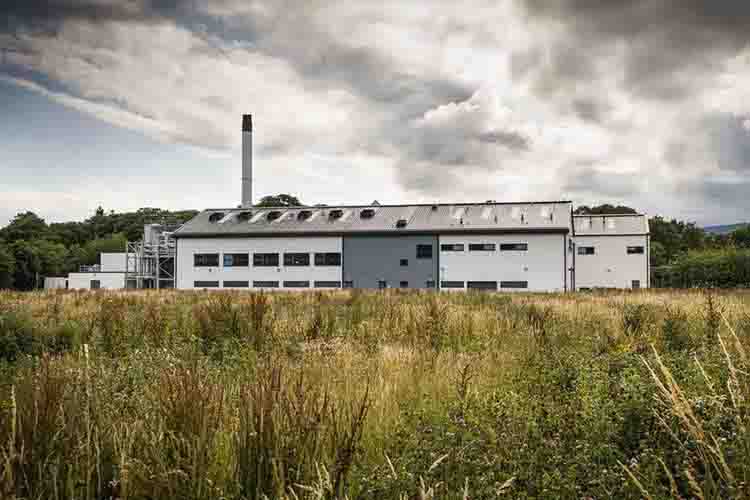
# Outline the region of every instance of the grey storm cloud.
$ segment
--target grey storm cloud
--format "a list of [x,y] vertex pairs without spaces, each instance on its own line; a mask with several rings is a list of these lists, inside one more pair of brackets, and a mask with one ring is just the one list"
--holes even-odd
[[[587,55],[605,45],[620,44],[625,47],[624,76],[626,88],[639,95],[662,100],[676,100],[686,98],[693,89],[702,85],[702,76],[715,70],[722,61],[722,57],[738,51],[750,42],[750,3],[743,0],[560,0],[552,2],[544,0],[518,0],[533,18],[561,23],[567,27],[567,39],[552,47],[553,55],[563,73],[547,85],[566,83],[565,77],[572,72],[578,78],[594,77],[596,73],[595,66],[583,62],[592,60]],[[556,76],[553,70],[550,77]]]
[[161,16],[173,15],[182,9],[193,4],[192,0],[5,0],[0,6],[0,16],[8,22],[8,27],[46,25],[55,24],[67,20],[106,21],[143,21],[158,20]]

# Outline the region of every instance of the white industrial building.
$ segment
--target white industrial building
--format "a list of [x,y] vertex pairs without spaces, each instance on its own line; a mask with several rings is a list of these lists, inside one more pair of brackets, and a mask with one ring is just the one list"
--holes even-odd
[[182,289],[239,289],[412,288],[449,290],[564,291],[597,288],[644,288],[649,286],[649,228],[645,215],[574,216],[571,201],[508,203],[388,205],[264,208],[252,206],[252,118],[245,114],[242,123],[242,203],[239,208],[207,209],[171,234],[175,241],[175,287]]
[[648,288],[648,228],[644,215],[572,216],[572,202],[556,202],[268,208],[208,209],[176,230],[176,287],[182,289],[245,288],[249,289],[404,288],[455,290],[475,289],[510,291],[564,291],[594,288]]
[[573,216],[576,250],[574,266],[576,289],[607,288],[650,288],[650,271],[649,267],[650,253],[648,217],[629,215],[593,215],[591,216]]
[[641,214],[576,216],[571,201],[386,205],[261,208],[252,205],[252,119],[245,114],[242,124],[242,204],[238,207],[205,210],[178,228],[157,224],[145,226],[143,241],[128,244],[125,254],[102,255],[101,266],[86,273],[72,273],[68,280],[69,288],[153,288],[291,290],[352,288],[397,288],[447,290],[570,291],[595,288],[649,288],[649,230],[647,217]]
[[121,289],[125,288],[126,282],[126,270],[128,259],[127,253],[101,253],[99,256],[100,264],[89,266],[81,266],[78,272],[69,274],[67,279],[66,288],[77,290],[100,289]]

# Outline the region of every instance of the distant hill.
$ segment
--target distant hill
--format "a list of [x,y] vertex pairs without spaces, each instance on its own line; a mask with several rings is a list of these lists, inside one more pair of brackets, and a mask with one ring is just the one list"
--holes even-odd
[[728,234],[740,228],[750,225],[750,223],[739,223],[737,224],[723,225],[719,225],[707,226],[703,227],[704,231],[711,234]]

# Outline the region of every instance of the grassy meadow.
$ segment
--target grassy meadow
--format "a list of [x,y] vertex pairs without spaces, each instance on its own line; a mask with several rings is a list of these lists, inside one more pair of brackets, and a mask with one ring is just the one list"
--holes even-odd
[[554,295],[520,294],[338,291],[325,293],[87,292],[25,293],[0,292],[0,498],[19,499],[309,499],[652,498],[750,498],[750,359],[750,292],[679,292],[655,291]]

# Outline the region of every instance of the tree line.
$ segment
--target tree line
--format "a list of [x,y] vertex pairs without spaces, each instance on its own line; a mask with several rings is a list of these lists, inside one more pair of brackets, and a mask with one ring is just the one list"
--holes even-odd
[[[183,223],[199,213],[194,210],[171,211],[154,208],[143,208],[134,212],[116,213],[99,207],[93,216],[81,222],[48,223],[31,211],[20,213],[6,226],[0,229],[0,289],[11,288],[29,290],[40,286],[40,278],[46,276],[62,276],[78,270],[80,266],[97,264],[101,252],[125,252],[126,242],[140,240],[144,224],[165,221]],[[693,223],[656,216],[649,219],[651,235],[651,267],[665,286],[750,286],[750,226],[740,228],[729,234],[709,234]],[[605,204],[596,206],[580,206],[575,210],[575,214],[618,214],[637,213],[632,207]],[[256,206],[268,207],[303,206],[298,198],[289,194],[262,197]]]
[[105,212],[100,206],[92,217],[80,222],[48,223],[31,211],[20,213],[6,226],[0,229],[0,289],[9,288],[28,290],[41,286],[41,278],[47,276],[63,276],[78,270],[81,265],[91,265],[99,263],[99,254],[103,252],[125,252],[127,241],[141,240],[144,224],[163,221],[185,222],[199,212],[190,210],[172,212],[154,208],[145,208],[126,213]]

